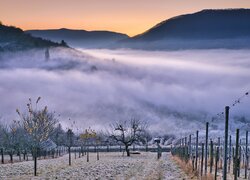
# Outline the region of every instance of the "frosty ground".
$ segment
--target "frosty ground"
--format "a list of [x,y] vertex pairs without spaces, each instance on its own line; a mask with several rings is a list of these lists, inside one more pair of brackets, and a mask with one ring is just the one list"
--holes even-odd
[[146,152],[139,154],[134,154],[129,157],[123,156],[122,153],[110,153],[100,153],[100,159],[98,162],[96,159],[96,154],[94,153],[90,154],[90,162],[86,162],[86,155],[80,158],[74,159],[74,155],[72,154],[73,161],[72,166],[68,166],[68,154],[56,159],[38,160],[38,177],[33,177],[33,161],[22,162],[18,163],[0,165],[0,179],[123,179],[148,179],[152,180],[156,179],[177,180],[188,179],[188,177],[186,176],[172,159],[170,154],[164,152],[160,160],[157,159],[156,153]]

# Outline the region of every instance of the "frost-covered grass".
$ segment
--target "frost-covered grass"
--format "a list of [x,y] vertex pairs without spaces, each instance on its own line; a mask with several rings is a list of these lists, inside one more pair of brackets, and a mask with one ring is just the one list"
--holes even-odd
[[0,165],[0,179],[69,179],[151,179],[171,179],[175,180],[182,179],[188,179],[187,177],[172,160],[170,157],[170,154],[164,153],[161,160],[156,160],[156,153],[146,152],[136,155],[134,154],[130,157],[122,156],[122,153],[110,153],[100,153],[100,160],[97,162],[95,153],[90,153],[90,162],[86,162],[86,155],[80,158],[74,159],[74,154],[72,154],[72,166],[68,166],[68,155],[55,159],[38,160],[38,177],[33,177],[33,163],[32,161],[9,164]]

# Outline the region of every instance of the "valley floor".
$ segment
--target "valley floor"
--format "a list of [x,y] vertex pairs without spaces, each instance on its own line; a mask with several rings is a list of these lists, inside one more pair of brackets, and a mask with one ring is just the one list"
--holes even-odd
[[86,162],[86,155],[80,158],[75,159],[74,153],[72,156],[72,166],[68,166],[68,155],[56,159],[38,160],[38,177],[33,177],[33,161],[22,162],[18,163],[0,165],[0,179],[4,179],[8,180],[17,179],[19,180],[24,179],[88,179],[112,179],[123,180],[128,179],[135,180],[139,179],[148,180],[156,180],[160,179],[173,180],[178,180],[189,179],[180,169],[172,159],[170,153],[163,153],[162,158],[159,160],[156,159],[156,153],[147,152],[142,152],[142,154],[132,154],[131,157],[122,156],[122,153],[100,153],[100,159],[98,162],[96,159],[96,154],[91,152],[90,157],[90,162]]

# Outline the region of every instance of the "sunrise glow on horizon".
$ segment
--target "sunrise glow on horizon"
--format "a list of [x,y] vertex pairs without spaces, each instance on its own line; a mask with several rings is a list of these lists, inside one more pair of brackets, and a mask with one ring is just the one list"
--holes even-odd
[[71,0],[52,0],[54,1],[46,0],[0,0],[0,21],[7,25],[13,25],[21,28],[25,30],[32,29],[51,29],[66,28],[73,29],[96,30],[106,30],[124,33],[131,36],[142,33],[158,23],[172,17],[183,14],[191,13],[205,9],[236,8],[250,8],[250,1],[242,0],[223,0],[219,1],[213,0],[208,1],[192,0],[181,1],[175,0],[140,0],[136,1],[132,0]]

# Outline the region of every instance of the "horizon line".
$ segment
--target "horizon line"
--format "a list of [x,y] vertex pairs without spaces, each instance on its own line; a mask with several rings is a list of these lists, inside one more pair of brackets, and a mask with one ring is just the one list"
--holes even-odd
[[181,14],[174,16],[172,16],[168,18],[166,18],[160,21],[149,28],[139,33],[131,35],[129,35],[129,33],[122,32],[120,31],[104,29],[97,29],[79,28],[61,27],[55,28],[57,27],[47,28],[23,28],[20,26],[18,26],[10,24],[6,24],[2,21],[0,19],[0,21],[2,25],[11,26],[22,29],[24,31],[35,31],[52,30],[63,30],[61,29],[70,30],[80,31],[95,32],[110,32],[122,34],[129,36],[127,37],[132,37],[137,36],[144,33],[148,31],[152,28],[163,22],[165,22],[169,20],[177,17],[182,16],[199,13],[199,12],[211,10],[217,11],[218,10],[250,10],[250,8],[206,8],[208,9],[204,8],[206,9],[201,9],[197,11],[194,11],[190,13]]

